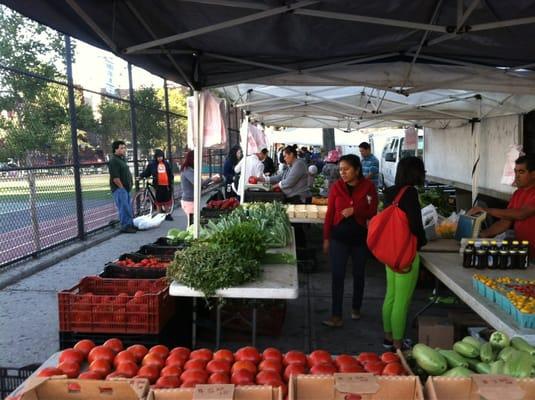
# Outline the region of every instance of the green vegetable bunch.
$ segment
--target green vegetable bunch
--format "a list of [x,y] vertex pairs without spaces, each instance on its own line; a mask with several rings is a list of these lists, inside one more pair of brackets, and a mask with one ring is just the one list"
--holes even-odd
[[260,263],[256,260],[243,257],[236,248],[221,245],[211,242],[196,240],[187,248],[176,255],[174,261],[169,265],[167,273],[168,277],[195,289],[203,292],[206,298],[214,296],[217,290],[239,285],[257,278],[260,274]]
[[215,231],[207,240],[219,244],[221,248],[229,247],[234,249],[244,258],[258,260],[262,258],[266,251],[266,244],[265,244],[267,237],[266,232],[259,230],[257,224],[251,221],[244,221],[246,222],[237,221],[236,223],[230,224],[223,229]]

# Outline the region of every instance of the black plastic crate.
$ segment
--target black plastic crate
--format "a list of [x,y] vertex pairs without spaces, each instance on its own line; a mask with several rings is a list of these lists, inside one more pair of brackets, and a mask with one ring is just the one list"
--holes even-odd
[[179,249],[184,247],[188,245],[184,242],[181,242],[177,244],[172,240],[167,237],[160,237],[152,244],[157,246],[172,247],[176,249]]
[[117,260],[123,261],[127,258],[129,258],[133,261],[137,263],[149,257],[156,257],[162,260],[163,261],[171,261],[174,257],[174,253],[170,254],[146,254],[142,253],[139,251],[132,253],[126,253],[121,255]]
[[147,256],[155,256],[163,258],[172,259],[177,251],[184,249],[186,246],[186,244],[182,244],[178,246],[163,246],[152,244],[148,244],[140,247],[140,248],[136,253]]
[[0,367],[0,398],[3,399],[5,398],[19,386],[36,370],[37,370],[40,364],[31,364],[20,368]]
[[158,279],[166,276],[167,269],[165,268],[160,269],[150,268],[145,268],[139,267],[135,268],[129,267],[124,267],[117,265],[113,263],[108,263],[105,267],[103,271],[98,275],[103,278],[128,279]]

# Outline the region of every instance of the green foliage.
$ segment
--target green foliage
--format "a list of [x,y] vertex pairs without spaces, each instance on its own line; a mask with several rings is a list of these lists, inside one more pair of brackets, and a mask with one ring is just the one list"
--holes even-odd
[[149,155],[151,149],[160,148],[165,148],[167,141],[167,135],[165,119],[165,113],[152,110],[159,109],[164,110],[165,106],[157,96],[156,89],[149,87],[136,90],[134,96],[136,102],[150,108],[138,107],[136,110],[137,128],[139,148],[142,154]]

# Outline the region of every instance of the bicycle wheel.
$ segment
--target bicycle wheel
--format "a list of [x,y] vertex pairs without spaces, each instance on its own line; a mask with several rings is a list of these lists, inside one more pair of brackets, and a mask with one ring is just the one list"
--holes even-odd
[[152,215],[153,207],[153,203],[151,198],[147,195],[145,191],[142,191],[137,193],[134,197],[132,201],[132,208],[134,217],[145,215]]

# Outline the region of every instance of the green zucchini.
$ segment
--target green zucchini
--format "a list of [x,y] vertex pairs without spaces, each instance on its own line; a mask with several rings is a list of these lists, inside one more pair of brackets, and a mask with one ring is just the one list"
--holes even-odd
[[467,336],[462,339],[462,342],[470,344],[478,349],[480,349],[480,348],[482,344],[479,340],[471,336]]
[[486,342],[487,343],[482,344],[480,348],[480,358],[483,362],[487,363],[491,362],[495,360],[496,356],[490,343]]
[[502,360],[498,360],[493,362],[490,364],[490,374],[494,374],[498,375],[503,374],[505,362]]
[[474,372],[466,368],[462,367],[457,367],[452,369],[451,369],[442,375],[442,376],[449,377],[470,377]]
[[527,353],[516,351],[505,363],[504,370],[504,374],[509,375],[516,378],[525,378],[530,376],[532,372],[534,361],[531,355]]
[[469,343],[460,341],[454,344],[453,349],[455,351],[464,357],[471,358],[478,358],[480,354],[479,353],[479,348]]
[[466,359],[462,356],[456,352],[452,350],[442,350],[442,349],[437,351],[446,359],[447,363],[450,368],[461,367],[469,368],[469,365]]
[[482,362],[478,362],[476,365],[476,372],[480,373],[481,374],[490,374],[491,372],[491,367],[488,363]]
[[500,359],[504,361],[507,361],[518,351],[511,347],[506,347],[500,351],[498,355],[498,359]]
[[530,344],[520,337],[513,337],[510,342],[511,346],[517,350],[525,352],[530,354],[531,356],[535,356],[535,347],[530,345]]
[[413,347],[412,354],[418,365],[428,373],[431,375],[440,375],[447,371],[447,361],[440,353],[433,349],[428,346],[419,343]]

